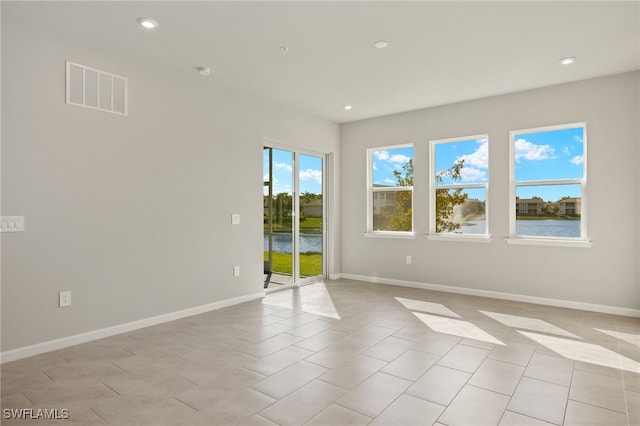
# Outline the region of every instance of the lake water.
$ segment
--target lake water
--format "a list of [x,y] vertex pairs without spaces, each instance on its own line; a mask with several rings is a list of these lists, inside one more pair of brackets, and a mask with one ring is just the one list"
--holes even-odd
[[[516,235],[537,236],[579,238],[581,230],[581,220],[516,220]],[[473,221],[471,226],[463,226],[462,231],[466,234],[484,234],[486,229],[485,221]]]
[[[300,253],[311,252],[323,252],[323,244],[322,235],[313,235],[305,234],[300,236]],[[292,234],[273,234],[273,251],[280,253],[292,253]],[[268,235],[264,235],[264,250],[268,251]]]
[[[558,237],[579,238],[581,229],[580,220],[516,220],[516,229],[517,235],[548,237]],[[304,234],[300,236],[300,252],[323,252],[323,244],[322,235]],[[273,248],[274,252],[283,253],[292,253],[292,234],[273,234]],[[484,220],[468,222],[474,225],[462,226],[462,232],[466,234],[484,234],[486,231],[486,224]],[[264,234],[264,250],[268,251],[268,236]]]

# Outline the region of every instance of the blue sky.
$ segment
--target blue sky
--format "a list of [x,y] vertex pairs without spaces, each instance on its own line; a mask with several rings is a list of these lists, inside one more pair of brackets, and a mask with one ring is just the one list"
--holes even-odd
[[[485,138],[464,140],[452,142],[437,143],[435,147],[436,173],[442,175],[442,184],[461,183],[484,183],[488,182],[489,165],[488,140]],[[453,167],[455,163],[464,158],[464,165],[461,171],[461,178],[459,182],[455,182],[448,176],[440,174]]]
[[[293,156],[292,152],[283,150],[273,149],[273,193],[276,194],[284,192],[291,194],[293,186]],[[322,192],[322,158],[305,155],[299,155],[300,169],[299,186],[300,184],[300,193],[309,192],[318,194]],[[264,150],[263,161],[263,175],[265,182],[268,178],[268,150]]]
[[[584,145],[583,127],[575,128],[516,134],[514,139],[515,173],[516,180],[523,181],[554,179],[579,179],[583,177]],[[459,183],[487,183],[489,178],[489,141],[485,138],[475,138],[435,144],[436,173],[440,173],[451,168],[458,160],[465,159]],[[413,155],[413,147],[373,151],[373,176],[375,184],[396,186],[397,182],[393,174],[393,170],[400,170]],[[579,184],[563,184],[525,187],[521,186],[517,188],[517,195],[522,198],[541,197],[547,201],[558,201],[562,196],[581,197],[581,189]],[[484,199],[484,190],[475,190],[469,193],[470,198]],[[443,176],[442,184],[454,183],[449,177]]]
[[[516,134],[514,138],[515,172],[515,181],[526,181],[546,179],[582,179],[584,172],[584,128],[576,128],[546,131],[544,132]],[[547,201],[556,201],[564,196],[575,197],[581,197],[581,190],[580,185],[575,184],[571,185],[556,185],[525,187],[518,187],[517,194],[520,198],[530,198],[537,195]]]
[[413,158],[413,147],[402,147],[404,148],[384,149],[378,150],[373,152],[373,183],[375,184],[387,186],[397,186],[397,180],[393,173],[395,170],[402,171],[402,167],[407,164],[409,160]]

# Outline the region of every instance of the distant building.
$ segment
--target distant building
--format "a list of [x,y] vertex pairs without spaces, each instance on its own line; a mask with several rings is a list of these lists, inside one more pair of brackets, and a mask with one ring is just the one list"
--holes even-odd
[[557,202],[558,208],[559,206],[558,214],[565,215],[574,215],[579,216],[581,213],[581,198],[565,198]]
[[301,213],[308,217],[322,217],[323,209],[323,200],[319,199],[315,199],[317,200],[312,200],[308,201],[302,200],[300,202],[300,207]]
[[545,207],[547,203],[543,200],[539,198],[534,198],[526,199],[516,198],[516,215],[540,215],[545,213]]
[[[373,211],[374,215],[382,214],[386,211],[393,211],[396,205],[395,198],[395,191],[383,191],[379,192],[373,192]],[[374,184],[374,187],[379,188],[384,187],[388,187],[390,186],[378,184]]]

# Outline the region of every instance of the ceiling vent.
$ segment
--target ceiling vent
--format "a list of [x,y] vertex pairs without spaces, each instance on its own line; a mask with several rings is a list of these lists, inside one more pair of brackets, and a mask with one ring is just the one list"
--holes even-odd
[[127,78],[68,61],[66,61],[66,103],[69,104],[103,111],[123,115],[127,115]]

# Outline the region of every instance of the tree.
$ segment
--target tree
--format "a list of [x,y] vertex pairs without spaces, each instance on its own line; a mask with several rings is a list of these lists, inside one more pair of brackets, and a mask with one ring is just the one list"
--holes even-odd
[[544,209],[545,213],[552,216],[556,216],[558,214],[559,210],[559,206],[555,203],[548,202],[545,207]]
[[[403,190],[395,191],[395,209],[383,212],[383,216],[388,220],[388,229],[392,231],[403,231],[408,232],[412,230],[412,200],[411,191]],[[411,159],[402,167],[402,171],[395,170],[393,173],[398,183],[398,187],[402,187],[413,186],[413,160]]]
[[[463,204],[468,199],[468,194],[464,193],[461,187],[456,189],[436,189],[436,204],[435,209],[436,233],[457,231],[461,228],[461,224],[451,220],[455,206]],[[449,177],[454,181],[461,181],[461,172],[464,166],[464,158],[455,162],[451,168],[437,173],[435,177],[436,183],[442,183],[444,177]]]
[[[461,224],[450,220],[455,206],[463,204],[468,199],[468,194],[464,193],[462,188],[452,190],[446,189],[436,189],[436,233],[455,231],[461,229]],[[388,229],[392,231],[412,231],[412,208],[411,191],[401,190],[395,191],[395,207],[392,211],[388,211],[383,213],[388,222]],[[411,158],[403,167],[401,171],[397,170],[393,172],[399,187],[413,186],[414,173],[413,172],[413,162]],[[444,177],[449,176],[454,181],[461,181],[461,171],[464,166],[464,160],[459,160],[449,169],[439,172],[436,176],[436,183],[441,183]]]

